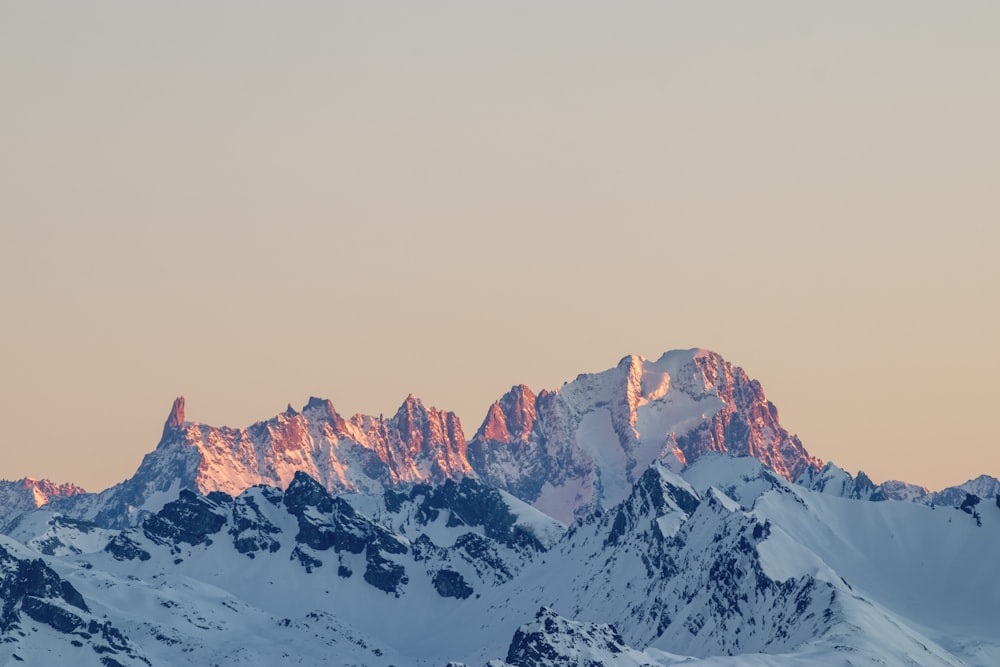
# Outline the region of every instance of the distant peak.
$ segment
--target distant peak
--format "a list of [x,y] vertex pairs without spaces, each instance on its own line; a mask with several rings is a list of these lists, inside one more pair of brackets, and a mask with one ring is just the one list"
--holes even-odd
[[286,409],[283,414],[287,417],[293,417],[299,414],[292,406],[289,402]]
[[420,415],[426,415],[428,411],[424,407],[421,401],[414,394],[410,393],[397,410],[393,418],[394,422],[402,424],[417,419],[421,419]]
[[164,435],[169,430],[179,427],[185,422],[185,400],[183,396],[178,396],[174,401],[170,412],[164,426]]
[[409,393],[401,405],[397,413],[410,411],[414,409],[423,410],[424,408],[422,401],[412,393]]
[[20,487],[24,490],[32,493],[34,503],[36,507],[40,507],[48,503],[52,497],[67,497],[86,493],[85,489],[69,483],[59,484],[46,479],[37,479],[29,477],[24,477],[19,483]]
[[636,366],[641,366],[644,360],[643,357],[636,355],[627,355],[621,359],[617,365],[618,368],[623,369],[627,369]]
[[331,400],[311,396],[302,411],[318,409],[333,412],[333,406]]

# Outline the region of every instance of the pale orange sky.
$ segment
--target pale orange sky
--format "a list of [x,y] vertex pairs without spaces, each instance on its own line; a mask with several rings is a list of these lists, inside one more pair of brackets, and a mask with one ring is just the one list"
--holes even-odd
[[99,490],[130,475],[155,444],[174,395],[186,395],[189,419],[241,427],[315,395],[330,398],[341,412],[393,413],[409,391],[460,416],[470,437],[494,400],[515,383],[554,389],[578,373],[609,369],[623,356],[697,346],[713,349],[754,376],[811,453],[877,479],[899,478],[937,488],[1000,469],[994,424],[1000,371],[1000,270],[1000,3],[895,2],[743,2],[266,3],[0,3],[0,369],[0,478],[47,477]]

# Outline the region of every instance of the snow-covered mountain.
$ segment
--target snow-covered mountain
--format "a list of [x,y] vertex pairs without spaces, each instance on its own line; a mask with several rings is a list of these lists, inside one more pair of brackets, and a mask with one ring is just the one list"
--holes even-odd
[[402,483],[433,482],[460,478],[472,472],[466,459],[466,441],[456,414],[425,407],[420,400],[410,394],[392,418],[356,415],[345,421],[329,401],[312,397],[300,413],[291,407],[274,417],[245,428],[216,427],[185,420],[185,398],[176,399],[164,426],[162,438],[155,450],[147,454],[133,477],[101,493],[56,503],[60,511],[107,526],[122,527],[138,523],[147,511],[154,511],[183,487],[205,493],[219,491],[233,495],[258,484],[288,485],[297,472],[305,472],[331,491],[377,493]]
[[159,442],[131,479],[96,495],[34,479],[0,484],[0,664],[142,665],[467,665],[501,667],[648,665],[1000,665],[1000,578],[995,576],[1000,543],[1000,481],[986,475],[938,493],[900,481],[875,482],[814,458],[782,426],[758,383],[711,351],[668,352],[655,362],[628,356],[610,371],[583,375],[552,392],[515,387],[490,407],[482,426],[467,444],[457,417],[408,397],[393,417],[340,416],[329,401],[317,399],[241,430],[186,421],[183,397],[174,402]]
[[[993,576],[1000,543],[1000,505],[979,503],[980,521],[957,508],[844,498],[794,485],[750,457],[703,456],[679,475],[656,462],[646,470],[619,505],[579,518],[568,529],[514,497],[471,478],[379,494],[331,494],[317,481],[299,472],[285,489],[257,485],[237,496],[184,490],[136,527],[113,531],[77,522],[62,523],[47,509],[48,521],[21,522],[20,545],[5,537],[7,572],[47,568],[49,588],[11,594],[16,641],[0,644],[0,665],[18,657],[49,655],[41,664],[180,664],[267,665],[271,664],[444,665],[725,665],[994,665],[1000,658],[1000,579]],[[37,621],[35,597],[80,620]],[[88,629],[92,619],[115,637],[114,654],[100,653],[109,641]],[[32,547],[47,544],[47,556]]]
[[468,447],[470,463],[481,479],[506,490],[566,522],[597,507],[609,507],[623,500],[630,488],[654,460],[668,459],[677,470],[708,452],[725,452],[753,456],[788,480],[820,467],[822,462],[808,454],[797,437],[789,434],[780,424],[776,407],[766,399],[759,383],[715,353],[696,349],[668,352],[655,361],[628,355],[614,368],[597,374],[583,374],[556,391],[534,394],[525,386],[515,387],[492,406]]
[[[161,440],[131,478],[103,492],[56,499],[55,508],[63,514],[110,527],[134,526],[183,488],[236,495],[255,484],[286,486],[298,471],[306,472],[331,492],[376,493],[402,485],[476,477],[519,498],[564,522],[619,502],[654,460],[663,460],[676,471],[710,451],[752,455],[788,480],[820,468],[821,462],[807,453],[799,440],[780,425],[776,408],[766,399],[758,382],[713,352],[698,349],[669,352],[654,361],[630,355],[609,371],[583,375],[553,391],[534,392],[518,385],[490,407],[476,435],[468,443],[456,414],[427,407],[411,394],[392,417],[356,415],[345,420],[329,401],[312,397],[300,412],[292,408],[245,428],[218,427],[186,420],[184,397],[176,399],[166,420]],[[10,505],[4,524],[31,507]]]
[[2,640],[0,659],[6,665],[21,663],[42,665],[67,664],[118,667],[149,664],[141,652],[105,617],[94,614],[78,590],[66,579],[61,576],[33,551],[4,536],[0,536],[0,636]]
[[827,494],[847,498],[875,501],[884,501],[888,500],[914,502],[932,506],[944,506],[957,508],[975,506],[980,500],[1000,497],[1000,479],[987,475],[982,475],[959,485],[932,492],[921,486],[897,480],[888,480],[876,485],[862,470],[855,477],[832,463],[827,463],[821,470],[809,469],[794,481],[801,486]]
[[59,484],[46,479],[35,479],[26,477],[16,481],[0,480],[0,507],[4,508],[0,516],[0,532],[4,528],[5,524],[19,515],[40,508],[54,498],[75,496],[86,493],[84,489],[69,483]]

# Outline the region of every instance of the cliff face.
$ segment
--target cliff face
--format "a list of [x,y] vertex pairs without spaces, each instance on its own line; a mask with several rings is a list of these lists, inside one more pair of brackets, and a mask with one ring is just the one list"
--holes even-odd
[[200,492],[223,491],[234,495],[255,484],[288,485],[297,472],[304,472],[318,480],[330,491],[380,491],[385,487],[405,482],[441,481],[461,477],[472,472],[466,460],[466,442],[458,417],[452,413],[425,407],[419,399],[410,395],[391,419],[357,414],[346,421],[328,401],[312,398],[300,413],[291,407],[277,416],[244,429],[219,428],[195,423],[183,423],[171,429],[169,420],[164,440],[157,450],[165,453],[192,450],[196,461],[190,481]]
[[283,413],[245,428],[218,427],[184,420],[184,398],[176,399],[164,426],[163,436],[155,450],[147,454],[133,477],[99,494],[90,494],[71,503],[60,503],[60,509],[70,515],[113,527],[124,527],[138,522],[144,514],[158,509],[158,498],[186,487],[204,493],[220,491],[234,496],[255,485],[287,486],[300,471],[317,480],[330,492],[356,492],[376,494],[404,482],[440,482],[473,474],[466,458],[466,441],[456,414],[426,407],[411,394],[392,418],[357,415],[345,420],[329,401],[312,397],[300,412],[289,406]]
[[676,472],[710,451],[752,456],[790,481],[822,466],[779,423],[777,410],[765,397],[759,383],[711,351],[670,351],[654,361],[635,356],[624,357],[616,367],[599,373],[583,374],[555,391],[534,392],[524,385],[515,386],[491,406],[475,435],[468,443],[456,414],[428,407],[410,394],[392,417],[357,415],[344,419],[327,399],[311,398],[300,412],[289,406],[283,413],[245,428],[218,427],[186,420],[183,396],[174,401],[157,448],[145,457],[134,477],[102,493],[73,501],[72,515],[119,527],[137,521],[138,512],[158,509],[148,501],[179,488],[236,495],[259,483],[286,487],[298,472],[305,472],[331,492],[378,493],[404,483],[436,483],[474,475],[566,523],[594,508],[607,508],[625,499],[631,486],[655,460]]
[[753,456],[790,481],[807,470],[821,468],[821,462],[807,453],[799,440],[780,425],[776,408],[766,399],[759,383],[711,351],[690,350],[669,352],[654,362],[630,355],[612,369],[597,374],[583,374],[556,391],[533,394],[526,386],[515,387],[492,406],[468,448],[470,465],[482,479],[532,503],[565,522],[595,506],[607,507],[621,501],[627,490],[654,460],[663,460],[676,470],[711,451]]
[[754,457],[791,482],[809,469],[819,470],[823,462],[807,452],[798,437],[790,434],[780,425],[777,408],[766,398],[759,382],[749,378],[742,368],[735,367],[714,353],[693,356],[688,386],[696,391],[701,387],[719,397],[724,405],[710,419],[678,437],[677,445],[689,462],[707,452],[722,451]]

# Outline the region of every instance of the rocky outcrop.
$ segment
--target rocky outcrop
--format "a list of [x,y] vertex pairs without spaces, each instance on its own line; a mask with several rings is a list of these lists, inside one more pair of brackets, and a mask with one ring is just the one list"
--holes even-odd
[[185,543],[190,545],[211,544],[212,536],[220,532],[227,521],[219,507],[232,504],[232,498],[223,494],[218,494],[214,498],[201,496],[186,489],[181,491],[178,499],[166,504],[161,511],[147,519],[142,526],[147,537],[156,542],[165,544],[174,543]]
[[459,573],[453,570],[443,569],[435,573],[432,579],[432,583],[439,595],[443,597],[448,597],[462,599],[468,598],[473,592],[472,587],[468,585],[463,576]]
[[518,628],[511,640],[505,662],[514,667],[575,667],[579,665],[609,666],[613,664],[623,664],[624,653],[631,652],[614,626],[607,624],[584,623],[567,620],[544,606],[537,613],[533,621]]

